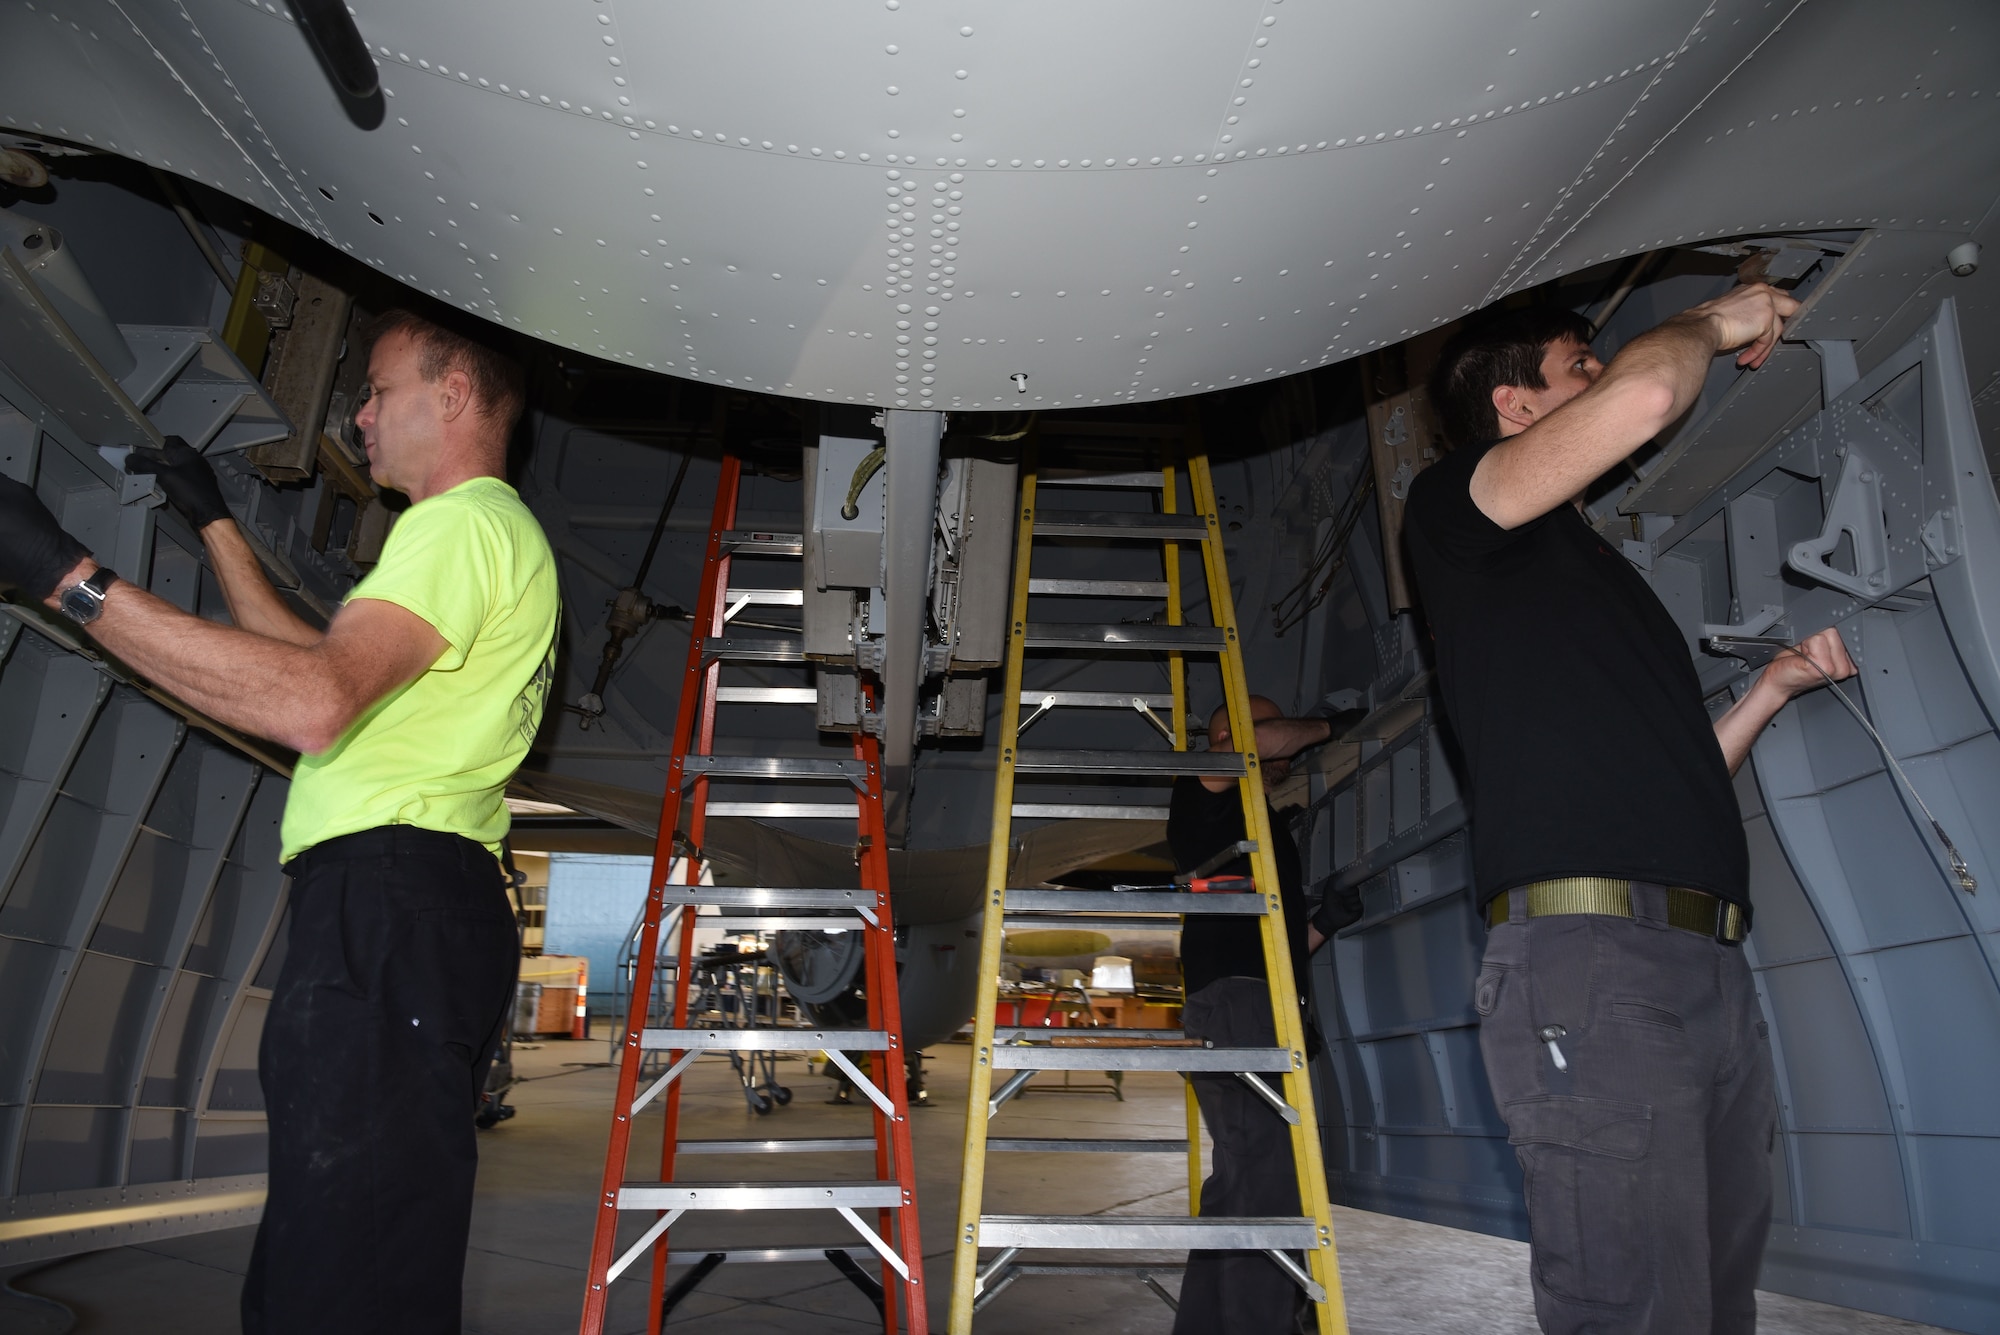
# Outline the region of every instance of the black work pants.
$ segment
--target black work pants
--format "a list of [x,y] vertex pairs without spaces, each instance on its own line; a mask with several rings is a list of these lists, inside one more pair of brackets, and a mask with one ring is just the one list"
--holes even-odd
[[[1289,1127],[1276,1110],[1234,1074],[1196,1073],[1190,1077],[1212,1142],[1213,1170],[1201,1186],[1200,1217],[1298,1217],[1301,1209]],[[1254,1250],[1194,1250],[1188,1256],[1174,1329],[1176,1335],[1291,1335],[1305,1301],[1303,1291],[1268,1255]],[[1276,1047],[1277,1043],[1269,984],[1261,978],[1229,977],[1211,982],[1186,999],[1182,1019],[1183,1033],[1221,1047]]]
[[[1754,1294],[1772,1206],[1771,1156],[1776,1114],[1772,1060],[1752,978],[1741,949],[1667,924],[1661,887],[1634,884],[1635,919],[1585,914],[1515,919],[1492,929],[1475,993],[1485,1070],[1523,1171],[1530,1224],[1532,1285],[1541,1329],[1553,1335],[1748,1335],[1757,1325]],[[1567,1069],[1560,1069],[1544,1035],[1553,1036]]]
[[516,926],[496,860],[484,848],[460,836],[391,825],[331,840],[292,860],[287,950],[262,1035],[259,1065],[269,1124],[269,1193],[242,1296],[245,1335],[450,1334],[460,1330],[461,1292],[476,1163],[474,1113],[519,968]]

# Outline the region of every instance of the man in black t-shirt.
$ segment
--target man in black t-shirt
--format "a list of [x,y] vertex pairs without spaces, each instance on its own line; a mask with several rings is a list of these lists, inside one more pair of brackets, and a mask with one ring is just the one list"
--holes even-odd
[[[1199,1214],[1204,1217],[1296,1216],[1301,1208],[1288,1126],[1273,1108],[1233,1074],[1196,1074],[1190,1076],[1213,1143],[1212,1171],[1200,1190]],[[1233,915],[1187,915],[1181,935],[1185,1034],[1220,1047],[1277,1047],[1273,1008],[1258,918]],[[1188,1257],[1174,1329],[1177,1335],[1258,1335],[1291,1330],[1304,1299],[1301,1289],[1268,1256],[1256,1251],[1194,1251]],[[1178,870],[1188,874],[1247,836],[1238,779],[1183,776],[1174,785],[1168,823],[1169,841]],[[1330,895],[1308,921],[1300,858],[1287,824],[1273,810],[1268,814],[1285,934],[1301,1005],[1306,999],[1308,957],[1329,935],[1360,917],[1359,894]],[[1260,772],[1266,786],[1284,782],[1294,756],[1333,737],[1340,720],[1286,718],[1273,700],[1253,695],[1250,700]],[[1209,750],[1232,749],[1225,707],[1209,720]],[[1209,874],[1250,875],[1249,858],[1237,857]]]
[[1627,344],[1607,367],[1589,352],[1590,327],[1568,311],[1520,311],[1462,333],[1442,353],[1432,395],[1457,450],[1418,477],[1408,494],[1406,537],[1435,642],[1441,696],[1468,767],[1479,906],[1492,928],[1474,997],[1488,1078],[1523,1170],[1531,1228],[1533,1289],[1546,1332],[1752,1332],[1755,1287],[1770,1216],[1775,1097],[1766,1031],[1740,943],[1749,925],[1748,855],[1731,781],[1758,734],[1793,695],[1854,672],[1837,630],[1826,629],[1774,661],[1725,713],[1711,721],[1684,637],[1645,581],[1581,516],[1583,491],[1691,407],[1715,355],[1737,348],[1740,367],[1761,366],[1797,303],[1758,284],[1689,310]]

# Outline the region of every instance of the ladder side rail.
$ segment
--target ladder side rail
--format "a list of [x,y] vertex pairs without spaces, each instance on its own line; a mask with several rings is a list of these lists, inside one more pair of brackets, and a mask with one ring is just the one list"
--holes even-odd
[[979,1223],[982,1208],[997,993],[1009,868],[1014,777],[1036,502],[1036,441],[1031,433],[1022,457],[1015,552],[992,825],[980,941],[972,1063],[970,1069],[961,1185],[954,1253],[949,1325],[950,1335],[970,1335],[978,1271]]
[[[642,1059],[640,1044],[653,988],[664,887],[673,859],[673,835],[679,816],[683,759],[693,734],[695,696],[703,676],[700,636],[692,635],[690,643],[667,783],[663,798],[647,900],[614,1094],[613,1118],[595,1219],[579,1335],[603,1335],[608,1299],[609,1274],[619,1221],[618,1196],[623,1184],[632,1126],[631,1109]],[[733,513],[731,460],[725,460],[704,562],[704,592],[713,598],[712,582],[720,547],[723,514]],[[691,940],[692,914],[684,915],[683,941]],[[684,945],[679,973],[688,972]]]
[[898,1288],[906,1300],[908,1335],[928,1335],[929,1321],[916,1193],[916,1173],[909,1113],[906,1062],[911,1055],[905,1047],[899,981],[896,971],[894,925],[879,738],[865,732],[856,738],[857,757],[867,763],[866,789],[858,794],[863,844],[861,860],[862,886],[876,893],[876,924],[866,929],[873,944],[864,957],[874,976],[869,980],[869,1026],[888,1035],[888,1045],[872,1054],[877,1085],[890,1096],[893,1118],[876,1109],[878,1181],[896,1180],[902,1193],[902,1206],[880,1211],[882,1234],[902,1258],[909,1279],[904,1282],[884,1260],[883,1278],[885,1331],[895,1335]]
[[[1168,654],[1171,689],[1174,698],[1173,747],[1174,751],[1185,751],[1189,743],[1187,720],[1186,667],[1184,653],[1175,651]],[[1179,542],[1162,543],[1162,555],[1167,593],[1165,610],[1169,627],[1184,625],[1182,578]],[[1178,469],[1171,460],[1161,468],[1161,513],[1170,515],[1178,512]]]
[[[859,793],[857,862],[863,888],[876,891],[876,924],[868,928],[864,953],[864,981],[868,1028],[887,1033],[895,1044],[900,1026],[890,1021],[885,998],[880,935],[885,928],[888,932],[889,974],[893,977],[894,929],[882,891],[887,879],[877,861],[886,854],[879,845],[887,826],[880,818],[879,775],[879,744],[873,749],[864,743],[876,740],[864,732],[855,735],[854,753],[868,765],[867,785]],[[901,1180],[901,1161],[891,1142],[892,1125],[871,1099],[871,1112],[874,1128],[876,1181]],[[901,1279],[884,1259],[881,1278],[882,1313],[886,1335],[895,1335]],[[892,1107],[899,1107],[889,1052],[871,1052],[868,1064],[878,1087],[892,1098]],[[883,1239],[894,1245],[902,1241],[895,1231],[898,1210],[882,1206],[877,1213],[877,1228]],[[872,706],[872,691],[864,687],[864,698]],[[914,1198],[905,1195],[906,1205]]]
[[[693,713],[692,754],[712,755],[717,711],[716,694],[722,663],[712,658],[704,663],[706,640],[726,633],[725,604],[733,557],[721,545],[720,534],[735,527],[741,479],[740,459],[725,453],[718,482],[717,498],[696,606],[698,620],[690,622],[688,689],[699,689],[699,713],[686,709],[691,702],[684,698],[683,711]],[[683,913],[672,1024],[679,1030],[688,1027],[698,909]],[[670,1249],[669,1229],[661,1229],[652,1246],[648,1335],[661,1335],[666,1315],[664,1298]],[[664,1093],[659,1182],[673,1180],[683,1080],[675,1080]],[[695,777],[684,820],[687,840],[695,851],[704,847],[709,777],[705,772]],[[689,747],[676,745],[664,801],[675,804],[676,827],[682,823],[678,795]],[[699,883],[703,861],[691,853],[684,864],[689,883]],[[663,819],[661,832],[671,866],[672,841]],[[681,741],[682,719],[676,715],[676,742]],[[679,1051],[666,1053],[668,1063],[679,1059]],[[656,845],[656,879],[660,853]]]
[[[1189,1193],[1188,1208],[1191,1216],[1199,1216],[1202,1178],[1199,1107],[1193,1082],[1184,1078]],[[1180,753],[1188,750],[1189,740],[1185,656],[1178,651],[1167,655],[1173,706],[1173,749]],[[1169,627],[1184,624],[1180,543],[1163,543],[1162,555],[1167,595],[1165,610]],[[1161,468],[1161,513],[1178,513],[1178,461],[1171,457]]]
[[1269,911],[1261,918],[1261,933],[1279,1043],[1290,1053],[1292,1065],[1282,1076],[1285,1099],[1298,1114],[1291,1136],[1302,1211],[1313,1219],[1320,1245],[1306,1252],[1309,1271],[1327,1296],[1316,1307],[1318,1335],[1339,1335],[1347,1330],[1341,1282],[1334,1245],[1317,1116],[1306,1065],[1303,1018],[1288,947],[1271,834],[1238,631],[1224,560],[1213,487],[1205,454],[1196,453],[1188,460],[1195,507],[1204,517],[1208,532],[1204,560],[1213,623],[1225,633],[1225,648],[1220,658],[1231,731],[1244,757],[1245,773],[1239,783],[1247,834],[1257,844],[1251,859],[1254,882],[1263,889]]

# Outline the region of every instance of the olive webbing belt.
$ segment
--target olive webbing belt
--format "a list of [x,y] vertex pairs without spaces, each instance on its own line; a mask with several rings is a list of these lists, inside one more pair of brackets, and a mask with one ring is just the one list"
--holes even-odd
[[[1527,900],[1526,915],[1531,918],[1556,915],[1589,914],[1634,918],[1631,880],[1596,877],[1565,877],[1536,882],[1496,895],[1487,908],[1488,926],[1495,927],[1510,920],[1511,897],[1523,894]],[[1742,907],[1702,891],[1680,887],[1665,887],[1666,920],[1671,926],[1730,943],[1741,942],[1748,933]]]

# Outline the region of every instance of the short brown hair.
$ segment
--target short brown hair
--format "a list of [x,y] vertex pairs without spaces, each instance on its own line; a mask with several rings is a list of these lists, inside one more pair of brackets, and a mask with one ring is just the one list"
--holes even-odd
[[1493,391],[1502,385],[1535,390],[1548,388],[1540,366],[1550,346],[1567,337],[1587,347],[1594,333],[1589,322],[1575,312],[1557,307],[1533,307],[1481,318],[1452,337],[1442,349],[1430,382],[1430,398],[1450,445],[1461,448],[1498,437],[1498,420],[1492,399]]
[[525,375],[518,362],[475,338],[408,309],[394,308],[377,317],[366,331],[371,349],[386,337],[400,332],[410,338],[419,350],[419,371],[426,382],[434,384],[453,370],[462,370],[471,382],[479,416],[500,426],[502,438],[510,435],[525,406]]

